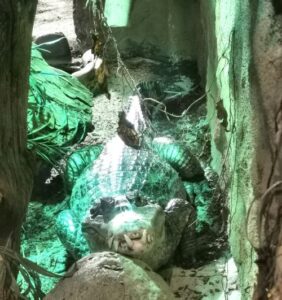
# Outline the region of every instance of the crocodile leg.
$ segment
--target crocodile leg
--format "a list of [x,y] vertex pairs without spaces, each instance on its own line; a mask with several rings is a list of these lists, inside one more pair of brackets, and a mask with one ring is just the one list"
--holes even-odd
[[56,227],[57,233],[62,243],[66,248],[71,255],[76,259],[80,258],[89,252],[89,248],[87,243],[82,234],[81,229],[81,225],[77,222],[75,220],[72,215],[70,210],[63,210],[58,216],[56,223]]
[[196,225],[196,237],[195,244],[197,248],[197,252],[196,259],[198,264],[208,260],[209,258],[213,259],[225,249],[226,245],[225,238],[226,222],[227,210],[223,203],[222,198],[217,195],[215,190],[214,190],[205,179],[204,181],[195,183],[191,182],[183,182],[191,203],[196,207],[197,222]]
[[[184,199],[171,199],[167,205],[165,210],[166,218],[166,244],[165,248],[171,253],[175,253],[176,248],[181,250],[179,253],[180,256],[185,256],[180,252],[183,251],[186,258],[192,259],[194,249],[193,246],[195,235],[195,224],[196,216],[194,207]],[[182,245],[178,244],[180,243],[175,241],[182,241]],[[185,246],[192,245],[189,249]]]
[[180,267],[188,268],[195,265],[195,259],[196,261],[195,255],[197,250],[198,252],[197,245],[197,238],[198,238],[196,230],[196,212],[192,210],[188,218],[188,221],[183,230],[181,239],[178,248],[177,248],[175,260],[177,265],[182,266]]
[[71,191],[72,188],[77,179],[86,167],[90,165],[91,163],[97,159],[102,151],[102,146],[100,145],[90,145],[92,146],[87,146],[75,151],[75,152],[70,155],[67,161],[65,181],[66,181],[66,186],[68,191]]

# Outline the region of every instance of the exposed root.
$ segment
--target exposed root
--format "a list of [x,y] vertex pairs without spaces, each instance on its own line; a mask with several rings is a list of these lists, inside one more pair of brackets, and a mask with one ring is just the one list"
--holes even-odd
[[[11,284],[10,290],[13,291],[13,295],[12,295],[6,299],[28,299],[27,296],[32,295],[34,300],[42,299],[45,295],[41,289],[41,282],[38,274],[46,276],[59,278],[68,277],[72,276],[75,271],[75,267],[66,273],[62,275],[51,272],[41,267],[35,263],[21,256],[21,255],[5,246],[0,246],[0,291],[4,290],[3,286],[1,286],[5,281],[8,275],[10,279]],[[26,286],[25,290],[19,292],[22,288],[17,285],[17,282],[10,267],[10,263],[14,264],[15,266],[19,266],[19,271],[22,276]],[[0,300],[2,295],[0,293]]]
[[282,181],[277,181],[270,186],[264,193],[260,200],[261,205],[260,210],[259,221],[258,219],[260,234],[260,246],[258,250],[258,258],[257,262],[259,269],[258,285],[254,299],[266,299],[276,300],[281,299],[282,291],[282,207],[281,203]]

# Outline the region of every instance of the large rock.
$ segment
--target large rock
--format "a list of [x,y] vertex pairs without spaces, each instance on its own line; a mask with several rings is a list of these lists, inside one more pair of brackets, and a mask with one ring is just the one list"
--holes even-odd
[[78,269],[72,277],[63,279],[44,299],[47,300],[61,300],[66,299],[70,300],[74,299],[87,300],[91,299],[108,300],[143,299],[158,300],[175,299],[168,286],[160,276],[152,271],[147,265],[140,261],[128,259],[116,253],[108,252],[95,253],[85,257],[78,261],[77,266]]
[[47,62],[51,66],[59,68],[65,65],[71,64],[72,60],[70,47],[68,41],[66,37],[63,33],[60,32],[56,33],[58,32],[54,33],[51,33],[42,35],[35,38],[35,42],[40,48],[43,57]]

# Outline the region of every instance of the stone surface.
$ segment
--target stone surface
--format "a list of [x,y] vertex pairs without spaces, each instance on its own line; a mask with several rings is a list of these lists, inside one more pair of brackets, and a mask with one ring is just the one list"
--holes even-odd
[[[282,25],[281,12],[277,6],[278,2],[269,0],[245,2],[241,1],[225,0],[206,1],[202,0],[200,5],[203,30],[202,51],[198,57],[201,73],[206,81],[208,116],[212,137],[211,145],[213,161],[213,167],[220,175],[219,183],[228,195],[228,203],[230,211],[229,236],[231,251],[239,268],[239,275],[242,294],[242,299],[251,299],[254,290],[257,290],[255,299],[274,298],[281,285],[281,262],[279,257],[280,249],[273,246],[281,236],[280,212],[281,208],[281,185],[275,186],[282,178],[281,169],[282,153],[281,149],[282,135],[281,125],[282,63],[281,31]],[[259,250],[259,270],[255,263],[256,255],[255,250]],[[268,189],[272,190],[267,197],[263,196]],[[265,222],[265,227],[260,228],[261,221]],[[259,276],[255,278],[258,270]],[[266,215],[266,220],[261,219]]]
[[[228,228],[229,242],[232,254],[236,263],[239,267],[239,277],[242,294],[242,299],[251,299],[256,279],[255,251],[249,241],[257,239],[257,225],[248,223],[258,211],[253,210],[250,217],[248,213],[254,199],[259,192],[256,180],[258,170],[255,170],[256,160],[256,150],[255,141],[262,126],[258,127],[260,120],[261,108],[258,106],[254,89],[258,84],[253,77],[252,51],[251,46],[252,22],[256,9],[256,4],[241,1],[225,0],[206,1],[202,0],[200,4],[203,30],[203,40],[200,48],[204,50],[199,54],[200,69],[206,83],[208,116],[212,138],[211,137],[212,167],[219,175],[219,184],[228,197],[228,206],[230,214]],[[263,159],[267,159],[266,155]]]
[[[129,17],[129,23],[127,27],[112,27],[113,34],[117,41],[121,53],[132,57],[137,56],[154,58],[160,59],[169,57],[174,60],[187,59],[195,59],[197,55],[197,41],[199,38],[199,25],[197,21],[199,17],[199,6],[197,1],[191,1],[181,0],[177,1],[171,0],[166,1],[160,0],[147,0],[143,1],[133,1]],[[74,21],[76,34],[81,43],[82,49],[87,50],[91,45],[91,38],[89,32],[95,28],[92,25],[89,9],[85,9],[86,0],[74,0]]]
[[61,300],[65,299],[72,300],[78,299],[83,300],[95,299],[106,300],[136,299],[165,300],[175,299],[168,286],[160,276],[155,273],[145,264],[139,261],[134,262],[124,257],[112,252],[99,252],[101,253],[92,254],[81,259],[77,264],[78,269],[71,278],[67,278],[59,282],[57,286],[45,298],[45,300]]
[[63,33],[51,33],[47,34],[36,37],[35,42],[36,44],[40,46],[40,49],[43,57],[47,62],[50,65],[54,67],[60,68],[60,66],[66,64],[70,64],[72,59],[71,54],[70,48],[67,39]]
[[231,300],[240,300],[241,296],[238,284],[238,274],[234,259],[226,257],[222,257],[201,267],[186,270],[179,268],[173,268],[170,286],[176,298],[182,300],[222,300],[226,299]]

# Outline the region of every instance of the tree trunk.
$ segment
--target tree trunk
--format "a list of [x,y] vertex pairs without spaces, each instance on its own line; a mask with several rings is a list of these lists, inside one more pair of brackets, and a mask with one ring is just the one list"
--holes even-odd
[[91,14],[90,9],[86,7],[87,0],[73,0],[73,16],[75,31],[76,34],[78,39],[79,39],[81,48],[83,52],[91,48],[92,46],[91,34],[90,33],[94,30],[93,26],[93,22],[91,22]]
[[[20,244],[20,230],[25,215],[32,186],[32,169],[28,152],[27,151],[27,130],[26,121],[28,90],[28,81],[30,61],[31,41],[31,36],[37,0],[0,0],[0,7],[0,107],[1,111],[0,122],[0,246],[6,246],[11,249],[18,251]],[[0,299],[15,299],[11,287],[12,282],[11,269],[15,272],[13,264],[11,268],[4,254],[0,252]]]

